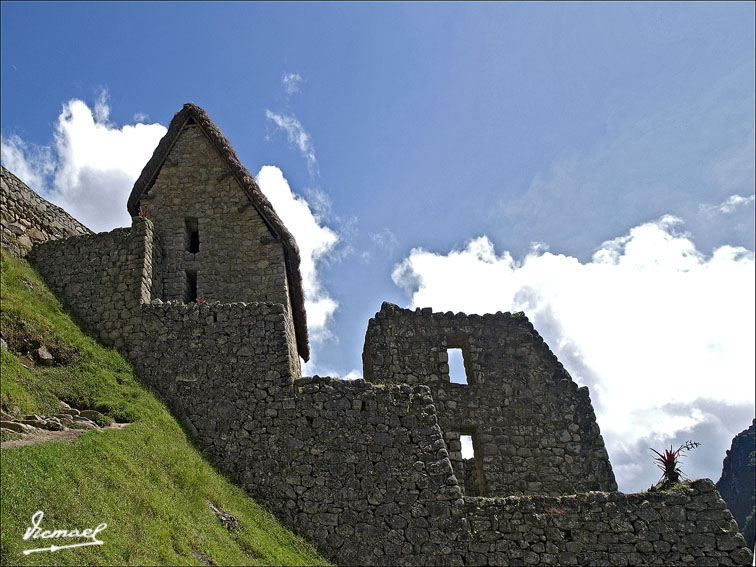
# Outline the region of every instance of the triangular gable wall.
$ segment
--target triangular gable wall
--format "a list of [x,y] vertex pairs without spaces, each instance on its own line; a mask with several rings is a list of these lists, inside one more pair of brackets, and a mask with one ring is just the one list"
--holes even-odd
[[150,193],[163,167],[174,165],[166,162],[185,128],[195,124],[199,127],[210,144],[217,152],[248,200],[239,205],[239,213],[248,207],[252,207],[266,225],[272,237],[283,245],[289,298],[299,354],[305,361],[309,359],[309,349],[304,300],[300,270],[300,256],[296,242],[256,183],[253,177],[241,163],[229,142],[203,109],[188,102],[173,118],[166,134],[160,142],[135,184],[128,200],[128,211],[133,216],[138,216],[141,203],[151,197]]

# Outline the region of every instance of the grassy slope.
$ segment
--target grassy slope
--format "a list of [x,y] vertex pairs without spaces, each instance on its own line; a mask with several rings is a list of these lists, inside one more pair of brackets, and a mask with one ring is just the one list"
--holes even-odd
[[[62,365],[49,368],[36,367],[2,348],[1,360],[0,401],[6,412],[16,406],[24,413],[52,414],[62,399],[74,407],[96,409],[120,421],[134,422],[125,429],[86,433],[70,443],[56,442],[1,450],[0,564],[204,564],[210,559],[219,564],[326,564],[310,545],[280,526],[274,517],[215,471],[192,445],[165,407],[137,382],[128,363],[114,351],[105,349],[81,332],[30,267],[2,252],[1,330],[12,352],[33,352],[42,342]],[[109,525],[99,536],[105,545],[23,555],[22,550],[78,542],[63,539],[23,541],[22,536],[36,510],[44,511],[42,525],[47,529],[92,528],[103,522]],[[238,518],[240,529],[228,531],[209,508],[207,501]]]

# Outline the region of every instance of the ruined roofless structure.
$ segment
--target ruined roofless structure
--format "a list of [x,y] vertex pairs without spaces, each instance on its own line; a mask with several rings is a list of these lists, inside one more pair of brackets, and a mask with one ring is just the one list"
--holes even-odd
[[[711,481],[693,481],[674,491],[624,495],[617,488],[586,388],[578,388],[525,316],[498,313],[480,316],[405,309],[385,303],[368,324],[363,355],[364,381],[301,376],[300,358],[307,360],[309,349],[297,244],[221,133],[201,108],[189,103],[179,111],[133,188],[128,204],[133,226],[95,235],[2,169],[3,245],[32,262],[50,286],[104,344],[114,346],[128,357],[140,378],[160,395],[214,464],[337,563],[388,565],[750,564],[751,555]],[[448,352],[454,347],[462,350],[468,384],[450,382]],[[463,460],[459,440],[471,436],[475,458]]]

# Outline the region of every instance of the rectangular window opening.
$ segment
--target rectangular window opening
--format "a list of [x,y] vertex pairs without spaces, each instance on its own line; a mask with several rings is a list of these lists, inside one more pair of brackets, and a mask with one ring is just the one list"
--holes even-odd
[[460,384],[468,385],[468,379],[466,371],[463,350],[460,348],[448,348],[447,350],[449,371],[450,382]]
[[191,253],[195,253],[199,252],[199,236],[198,219],[193,217],[185,218],[186,232],[186,237],[187,251]]
[[185,294],[184,303],[189,303],[196,302],[197,298],[197,270],[187,270],[185,273],[186,277],[185,288]]
[[461,451],[463,459],[474,459],[474,451],[473,444],[472,435],[460,435]]
[[480,457],[481,453],[481,448],[479,445],[479,439],[473,427],[468,428],[464,428],[460,435],[460,442],[461,446],[463,479],[460,480],[464,486],[465,495],[470,496],[485,496],[487,493],[484,480],[482,467],[483,463]]

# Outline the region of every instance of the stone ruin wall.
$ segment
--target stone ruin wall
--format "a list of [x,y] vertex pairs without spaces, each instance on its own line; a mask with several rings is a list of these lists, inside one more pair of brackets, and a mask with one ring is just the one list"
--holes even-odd
[[711,480],[703,479],[683,484],[676,490],[632,494],[596,492],[557,497],[542,496],[497,498],[493,499],[465,498],[465,510],[471,526],[473,539],[467,556],[468,564],[475,565],[705,565],[710,566],[749,565],[753,557],[737,530],[737,525]]
[[[478,315],[432,313],[430,309],[410,311],[385,302],[380,311],[369,322],[363,354],[364,374],[368,381],[429,385],[457,475],[462,480],[467,495],[504,496],[519,494],[544,494],[557,495],[596,490],[613,491],[617,487],[586,387],[579,388],[527,319],[505,313]],[[450,383],[447,348],[460,347],[465,359],[467,384]],[[474,463],[462,460],[459,434],[471,434],[475,454]]]
[[37,244],[29,254],[29,259],[54,293],[65,302],[94,335],[104,344],[128,352],[127,347],[139,332],[139,311],[141,303],[150,301],[153,236],[152,225],[143,218],[134,218],[132,228],[116,229],[110,232],[69,238]]
[[0,209],[3,213],[0,217],[0,241],[3,247],[18,257],[25,257],[33,244],[78,235],[93,234],[90,230],[59,207],[42,198],[2,165],[0,179]]
[[299,533],[311,539],[326,556],[342,564],[467,565],[548,564],[749,564],[751,556],[721,499],[708,481],[697,481],[672,492],[629,495],[612,492],[557,497],[537,496],[498,498],[463,497],[432,396],[433,386],[414,384],[377,384],[317,377],[293,379],[294,336],[287,331],[287,308],[275,303],[181,304],[153,300],[153,258],[160,259],[160,248],[148,220],[135,217],[132,228],[36,246],[31,258],[48,283],[81,319],[128,356],[143,381],[158,392],[215,464]]

